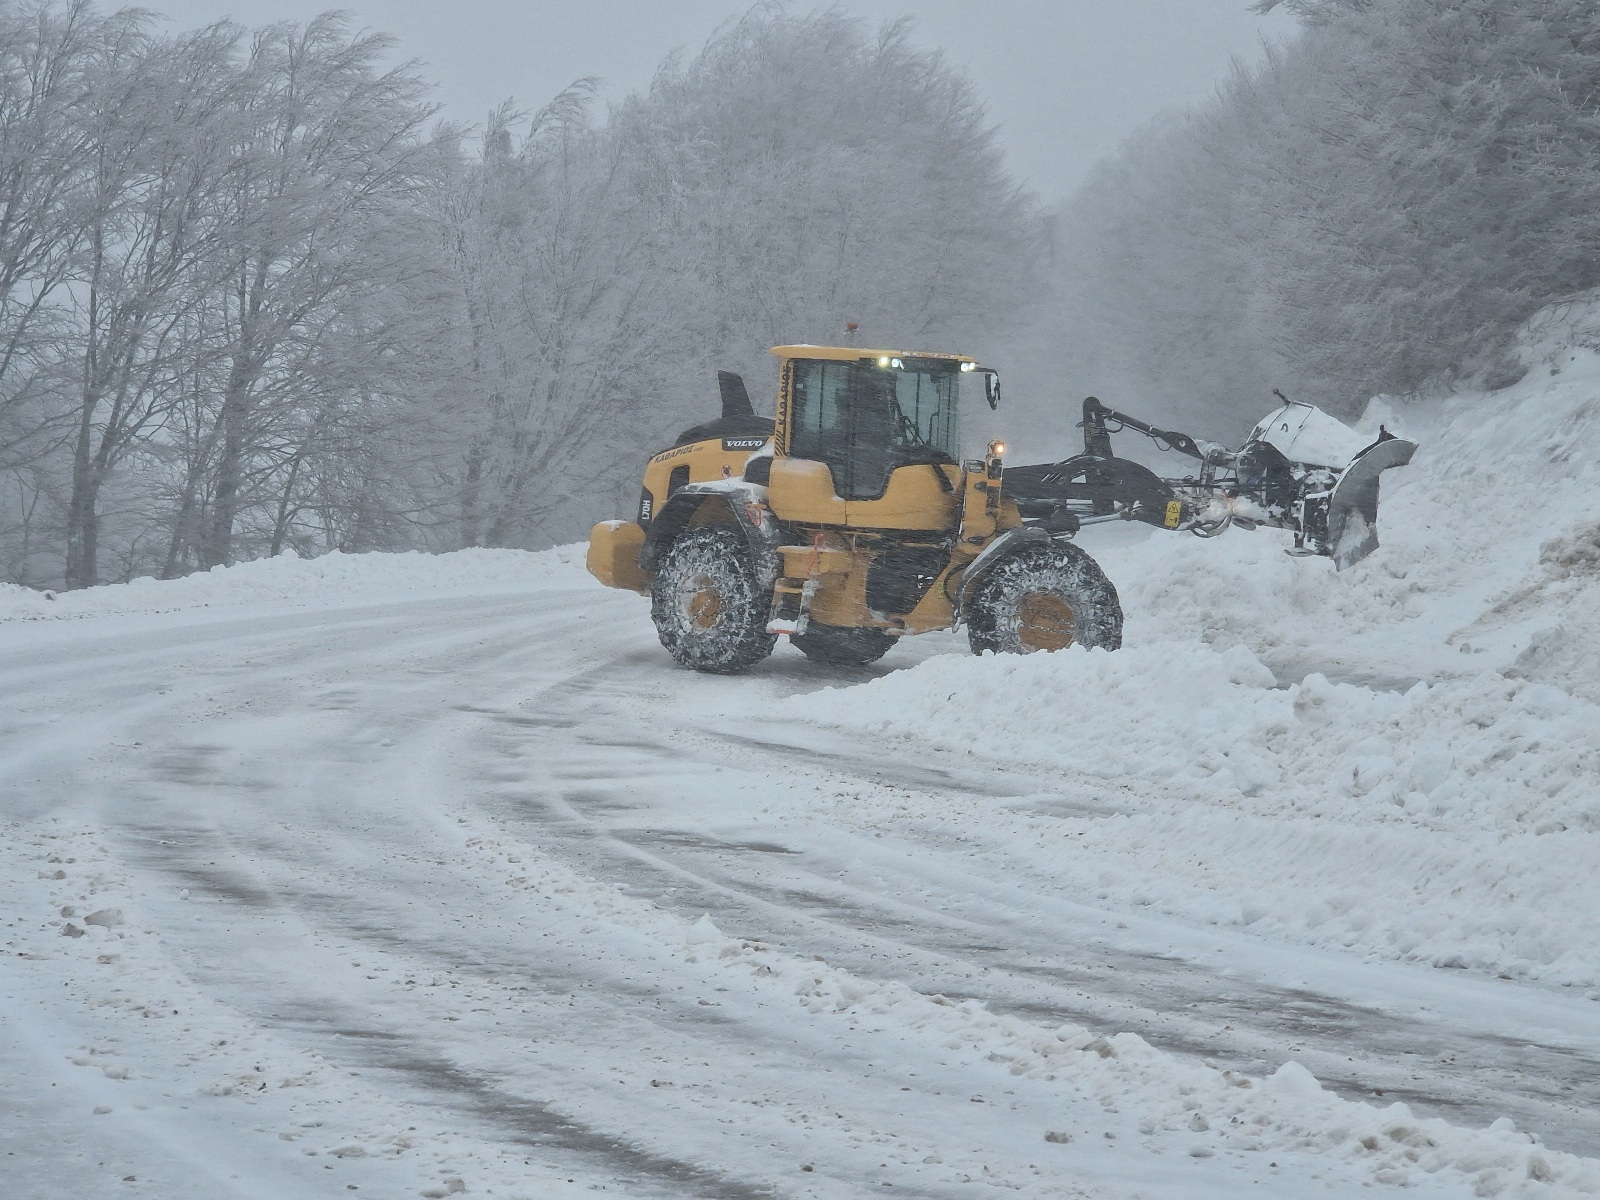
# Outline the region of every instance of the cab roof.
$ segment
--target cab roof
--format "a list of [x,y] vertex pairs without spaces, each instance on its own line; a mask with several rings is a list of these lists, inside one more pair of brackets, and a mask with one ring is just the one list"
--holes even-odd
[[795,344],[772,347],[770,353],[785,358],[845,361],[891,357],[944,360],[954,362],[978,362],[971,356],[953,353],[859,347],[818,346],[805,344]]

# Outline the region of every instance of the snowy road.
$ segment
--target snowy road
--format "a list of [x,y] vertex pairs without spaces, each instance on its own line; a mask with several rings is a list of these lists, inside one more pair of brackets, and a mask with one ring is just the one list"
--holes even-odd
[[[1292,1058],[1345,1095],[1478,1127],[1505,1115],[1558,1151],[1600,1154],[1600,1019],[1580,992],[1283,943],[1106,903],[1064,878],[1049,841],[1111,819],[1134,798],[1102,782],[947,750],[916,753],[786,718],[773,702],[840,681],[784,647],[766,667],[730,683],[671,669],[636,598],[603,593],[572,572],[537,590],[357,603],[275,604],[11,626],[0,649],[7,860],[0,1070],[8,1194],[35,1197],[561,1194],[566,1190],[683,1197],[969,1195],[982,1184],[1029,1195],[1342,1196],[1377,1179],[1436,1195],[1471,1195],[1473,1164],[1412,1169],[1430,1136],[1406,1120],[1368,1164],[1285,1118],[1211,1099],[1207,1089],[1268,1104],[1273,1080],[1248,1086]],[[900,648],[862,680],[960,647],[933,636]],[[1134,1032],[1171,1057],[1112,1036]]]

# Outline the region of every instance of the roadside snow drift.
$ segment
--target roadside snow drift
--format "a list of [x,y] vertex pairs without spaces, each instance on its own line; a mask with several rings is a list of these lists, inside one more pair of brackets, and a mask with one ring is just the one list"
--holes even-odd
[[118,614],[161,612],[279,600],[317,602],[392,600],[398,596],[455,592],[478,594],[523,589],[544,584],[564,566],[582,571],[583,547],[567,546],[533,554],[514,550],[470,549],[443,555],[333,552],[315,559],[299,560],[291,550],[279,557],[245,562],[166,581],[141,576],[127,583],[53,593],[0,582],[0,621],[61,619]]

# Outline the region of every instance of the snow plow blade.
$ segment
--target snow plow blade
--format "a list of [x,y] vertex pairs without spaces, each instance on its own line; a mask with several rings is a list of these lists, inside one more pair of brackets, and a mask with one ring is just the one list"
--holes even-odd
[[1386,437],[1362,450],[1342,472],[1329,497],[1327,513],[1328,549],[1337,569],[1348,567],[1369,556],[1379,545],[1376,529],[1380,474],[1386,469],[1408,464],[1417,448],[1415,443],[1399,437]]

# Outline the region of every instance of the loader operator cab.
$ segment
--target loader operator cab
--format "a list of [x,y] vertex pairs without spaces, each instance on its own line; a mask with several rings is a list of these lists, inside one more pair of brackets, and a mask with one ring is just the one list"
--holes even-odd
[[862,529],[952,530],[957,518],[961,450],[959,410],[962,394],[979,386],[991,406],[998,400],[998,378],[968,357],[835,347],[783,346],[772,351],[782,359],[779,410],[771,500],[781,518]]
[[916,464],[957,463],[960,451],[958,402],[960,363],[948,360],[884,358],[856,361],[794,360],[788,454],[792,457],[820,461],[828,466],[837,496],[858,501],[882,498],[895,467]]

